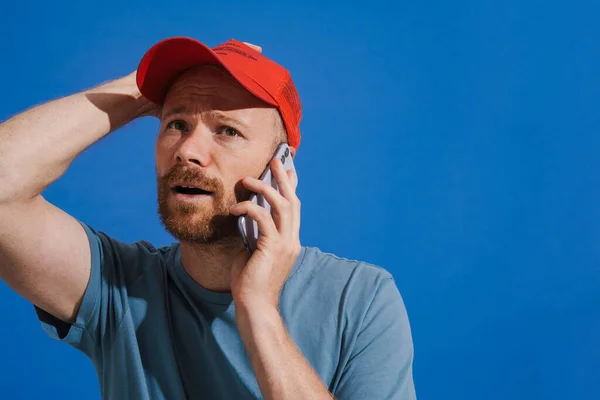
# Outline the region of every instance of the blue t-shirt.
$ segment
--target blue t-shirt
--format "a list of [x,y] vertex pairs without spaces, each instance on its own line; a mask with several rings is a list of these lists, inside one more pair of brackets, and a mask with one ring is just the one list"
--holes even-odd
[[[61,322],[41,310],[37,310],[44,329],[52,337],[70,344],[84,353],[92,360],[98,375],[103,399],[256,399],[262,396],[235,322],[232,294],[212,292],[198,285],[182,267],[179,244],[158,248],[145,241],[128,244],[114,239],[83,224],[90,242],[92,259],[91,275],[76,321],[61,334]],[[341,259],[313,248],[303,248],[281,292],[279,309],[289,333],[301,352],[335,397],[341,399],[415,399],[412,371],[413,347],[408,319],[402,299],[391,275],[383,269],[369,264]]]

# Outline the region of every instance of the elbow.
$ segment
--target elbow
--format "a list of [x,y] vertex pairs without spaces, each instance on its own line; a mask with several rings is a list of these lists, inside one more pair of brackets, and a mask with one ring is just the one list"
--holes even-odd
[[27,184],[28,180],[23,175],[17,171],[10,171],[5,168],[4,163],[0,162],[0,206],[6,206],[12,204],[26,202],[31,200],[42,192],[35,193],[28,188]]
[[6,163],[0,161],[0,205],[6,204],[11,202],[14,198],[14,180],[9,172],[6,167]]

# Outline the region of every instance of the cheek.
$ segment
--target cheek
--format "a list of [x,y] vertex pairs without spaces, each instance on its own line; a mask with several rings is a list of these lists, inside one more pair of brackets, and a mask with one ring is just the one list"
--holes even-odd
[[250,164],[246,162],[242,162],[238,159],[230,164],[227,170],[232,172],[223,182],[229,194],[235,197],[236,202],[240,202],[248,199],[250,195],[250,191],[243,186],[242,179],[247,176],[250,176],[255,178],[259,178],[263,171],[264,167],[257,166],[254,164]]
[[155,151],[156,168],[157,172],[160,176],[164,175],[171,167],[173,156],[174,148],[173,144],[168,141],[168,139],[160,136],[159,137],[156,142]]
[[165,161],[163,153],[160,151],[158,147],[157,147],[155,151],[155,166],[156,172],[158,176],[162,176],[167,172],[168,168],[167,164]]
[[259,178],[264,170],[265,166],[263,165],[259,165],[258,166],[256,162],[252,163],[247,161],[238,161],[234,167],[233,165],[232,171],[234,171],[234,175],[236,182],[242,180],[244,177],[249,176],[255,178]]

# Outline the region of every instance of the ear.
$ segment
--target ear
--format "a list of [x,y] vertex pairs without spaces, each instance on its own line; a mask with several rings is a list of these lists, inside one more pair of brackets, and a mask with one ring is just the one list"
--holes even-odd
[[295,158],[296,150],[296,148],[291,146],[289,146],[290,152],[293,160]]

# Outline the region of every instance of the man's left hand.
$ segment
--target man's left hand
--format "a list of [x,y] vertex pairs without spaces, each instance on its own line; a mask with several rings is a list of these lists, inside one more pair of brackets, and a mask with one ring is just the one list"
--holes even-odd
[[250,258],[246,250],[241,251],[233,265],[231,279],[231,290],[236,306],[261,305],[278,307],[279,293],[301,250],[299,238],[300,220],[300,202],[296,194],[298,179],[294,170],[286,171],[279,159],[273,159],[271,163],[271,170],[278,184],[279,192],[268,184],[252,177],[243,178],[242,182],[247,189],[263,195],[272,208],[272,214],[266,209],[249,201],[240,202],[229,209],[232,214],[238,216],[246,214],[257,222],[260,233],[257,244],[257,249]]

